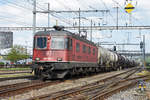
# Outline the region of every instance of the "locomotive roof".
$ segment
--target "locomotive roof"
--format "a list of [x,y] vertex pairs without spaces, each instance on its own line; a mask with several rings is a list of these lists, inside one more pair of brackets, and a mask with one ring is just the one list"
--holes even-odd
[[49,31],[42,31],[36,32],[34,36],[49,36],[47,35],[54,36],[71,36],[76,39],[83,41],[89,44],[91,44],[95,46],[96,46],[94,43],[76,34],[65,30],[57,31],[59,30],[51,30]]
[[52,30],[50,31],[40,31],[35,34],[35,36],[41,36],[45,35],[58,36],[70,35],[74,33],[72,33],[68,31],[64,30],[62,31]]

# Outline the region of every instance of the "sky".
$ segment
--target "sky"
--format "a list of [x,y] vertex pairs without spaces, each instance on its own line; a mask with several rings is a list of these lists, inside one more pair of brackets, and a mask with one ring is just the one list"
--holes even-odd
[[[132,25],[141,26],[150,26],[150,19],[149,21],[150,13],[150,6],[149,8],[150,2],[147,0],[95,0],[37,0],[37,10],[40,11],[47,10],[47,3],[50,3],[50,9],[53,10],[78,10],[79,8],[82,10],[110,10],[109,13],[104,13],[100,12],[96,13],[81,13],[81,16],[89,20],[82,19],[81,22],[81,26],[83,26],[90,25],[90,21],[92,18],[93,22],[93,25],[108,26],[112,25],[115,26],[116,24],[116,14],[117,16],[116,9],[117,5],[119,8],[119,25],[125,25],[129,24],[129,14],[125,12],[124,8],[128,3],[132,3],[132,4],[135,8],[132,13],[131,19],[131,23]],[[32,12],[33,6],[33,0],[0,0],[0,27],[10,27],[21,26],[25,27],[28,26],[32,26],[33,20],[33,16]],[[93,42],[97,42],[118,43],[140,43],[141,39],[142,38],[137,38],[141,33],[141,35],[145,35],[146,39],[146,52],[150,52],[149,50],[150,48],[150,34],[149,30],[102,30],[104,31],[96,30],[98,31],[93,31]],[[56,24],[56,20],[58,20],[58,25],[69,26],[71,26],[76,23],[78,26],[78,13],[51,13],[50,16],[50,26],[54,26]],[[32,47],[33,35],[32,31],[13,31],[14,35],[14,44],[22,45],[27,46],[30,50],[31,53],[32,51]],[[39,14],[38,12],[37,17],[37,26],[47,26],[47,14]],[[117,49],[121,50],[125,49],[126,50],[140,50],[140,46],[117,46]],[[86,31],[88,32],[88,39],[90,39],[90,31]],[[107,48],[112,48],[112,46],[104,46]],[[74,32],[78,33],[78,29],[72,32]],[[129,2],[124,2],[127,1]]]

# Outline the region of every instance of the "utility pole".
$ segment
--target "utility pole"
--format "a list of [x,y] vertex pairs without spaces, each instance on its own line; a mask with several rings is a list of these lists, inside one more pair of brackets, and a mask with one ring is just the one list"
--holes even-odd
[[[28,55],[27,51],[28,53],[28,47],[27,49],[28,43],[28,41],[25,41],[26,45],[25,48],[25,52],[26,56]],[[27,59],[26,57],[25,63],[26,62],[27,65]]]
[[142,38],[141,36],[142,39],[140,43],[140,46],[142,54],[143,58],[142,56],[143,60],[143,64],[142,67],[144,70],[145,62],[145,36],[144,34]]
[[116,22],[117,29],[118,31],[118,8],[119,10],[118,4],[116,10],[117,8],[117,24]]
[[129,13],[129,26],[132,26],[132,13]]
[[143,35],[143,59],[144,61],[143,62],[145,67],[145,35]]
[[93,22],[91,18],[91,27],[90,38],[91,42],[92,40],[92,26]]
[[118,16],[119,12],[119,8],[118,5],[115,7],[113,8],[116,8],[116,28],[118,31],[118,24],[119,16],[118,18],[119,14]]
[[33,5],[33,36],[35,34],[36,30],[36,0],[34,0],[33,3],[34,7]]
[[79,37],[81,32],[80,30],[81,20],[80,11],[80,7],[79,9]]
[[[50,27],[50,13],[48,13],[48,27]],[[50,11],[50,3],[48,3],[48,11]]]

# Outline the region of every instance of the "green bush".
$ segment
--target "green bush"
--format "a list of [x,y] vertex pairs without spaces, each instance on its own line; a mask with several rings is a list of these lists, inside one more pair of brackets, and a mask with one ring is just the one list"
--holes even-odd
[[146,63],[150,63],[150,57],[147,57],[146,59]]
[[0,65],[4,65],[4,62],[0,62]]

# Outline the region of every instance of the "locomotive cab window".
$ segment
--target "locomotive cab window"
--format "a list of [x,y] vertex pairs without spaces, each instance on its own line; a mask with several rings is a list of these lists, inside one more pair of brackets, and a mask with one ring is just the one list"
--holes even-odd
[[52,37],[51,42],[51,49],[65,49],[72,50],[72,39],[63,37]]
[[63,37],[52,37],[51,42],[51,49],[65,49],[65,38]]
[[40,48],[42,49],[47,48],[47,37],[37,37],[35,42],[36,42],[34,47],[37,48],[41,49]]

